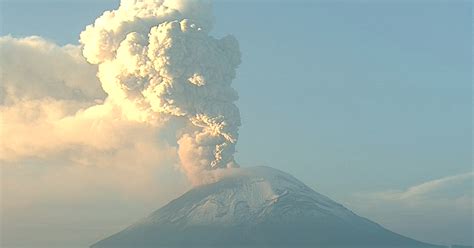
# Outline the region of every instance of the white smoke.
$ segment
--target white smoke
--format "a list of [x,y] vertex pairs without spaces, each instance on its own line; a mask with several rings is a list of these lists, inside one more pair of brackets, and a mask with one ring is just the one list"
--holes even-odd
[[[71,45],[60,47],[38,37],[19,39],[4,37],[0,39],[0,47],[2,51],[2,85],[0,93],[1,135],[0,160],[12,162],[34,157],[47,158],[66,150],[82,149],[106,152],[125,149],[131,145],[145,142],[155,150],[161,148],[168,150],[170,146],[176,145],[181,167],[193,184],[209,182],[216,173],[208,173],[223,168],[238,167],[234,157],[240,122],[240,113],[234,102],[239,98],[231,84],[240,61],[240,54],[237,41],[231,35],[217,40],[209,35],[212,25],[211,3],[207,1],[179,0],[123,0],[117,10],[107,11],[80,34],[80,47]],[[169,145],[157,140],[162,130],[177,132],[175,138],[167,140]]]
[[195,184],[203,180],[203,172],[219,168],[238,167],[233,157],[240,124],[240,115],[238,109],[234,103],[238,97],[236,92],[230,85],[235,76],[235,71],[240,62],[240,53],[236,39],[230,35],[218,40],[208,35],[212,22],[210,3],[201,1],[138,1],[124,0],[117,10],[106,12],[82,32],[80,41],[83,45],[83,54],[89,62],[98,65],[98,76],[108,96],[108,100],[121,107],[127,119],[151,124],[166,123],[171,119],[178,118],[186,122],[178,137],[179,155],[183,169]]
[[[209,36],[212,23],[210,3],[205,1],[122,1],[118,10],[106,12],[81,34],[81,44],[60,46],[40,37],[15,38],[10,36],[0,37],[0,157],[2,217],[2,233],[6,243],[19,244],[26,237],[35,244],[46,247],[59,238],[51,234],[60,233],[65,241],[80,240],[80,243],[89,242],[117,229],[117,222],[128,223],[150,211],[149,207],[160,205],[175,197],[189,187],[189,181],[195,184],[208,182],[231,170],[217,169],[237,166],[233,158],[240,122],[239,112],[234,103],[238,96],[231,86],[240,57],[236,40],[231,37],[216,39]],[[176,171],[174,165],[178,165],[190,180],[185,180],[183,173]],[[71,229],[71,224],[84,226],[83,230]],[[90,229],[91,224],[104,230]]]
[[10,36],[0,37],[0,48],[1,56],[0,63],[1,67],[0,74],[1,78],[0,91],[0,105],[10,105],[17,101],[50,98],[80,102],[92,102],[96,99],[103,99],[105,95],[96,76],[97,71],[96,67],[87,63],[84,59],[78,46],[68,45],[61,47],[38,36],[32,36],[24,38],[14,38]]

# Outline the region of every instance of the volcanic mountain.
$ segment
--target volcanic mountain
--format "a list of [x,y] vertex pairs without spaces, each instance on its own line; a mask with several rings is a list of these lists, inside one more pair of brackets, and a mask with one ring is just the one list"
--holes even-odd
[[124,230],[92,245],[91,248],[112,248],[177,247],[181,248],[204,247],[371,247],[440,247],[420,242],[394,233],[367,219],[359,216],[327,197],[316,192],[289,174],[267,167],[255,167],[251,168],[234,169],[232,174],[215,183],[196,187],[153,213],[149,216]]

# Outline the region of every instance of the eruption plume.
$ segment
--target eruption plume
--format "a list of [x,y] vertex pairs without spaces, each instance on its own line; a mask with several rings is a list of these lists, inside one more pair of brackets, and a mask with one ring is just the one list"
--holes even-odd
[[80,34],[80,41],[83,46],[83,54],[87,61],[98,66],[98,77],[107,96],[106,103],[120,107],[123,118],[158,127],[175,124],[176,120],[185,124],[177,133],[178,153],[183,170],[194,184],[207,181],[206,172],[221,168],[238,167],[234,157],[240,122],[240,113],[234,102],[238,99],[237,93],[230,85],[235,76],[235,71],[240,62],[240,55],[238,43],[231,35],[218,40],[209,35],[212,26],[211,3],[206,1],[123,0],[117,10],[107,11]]

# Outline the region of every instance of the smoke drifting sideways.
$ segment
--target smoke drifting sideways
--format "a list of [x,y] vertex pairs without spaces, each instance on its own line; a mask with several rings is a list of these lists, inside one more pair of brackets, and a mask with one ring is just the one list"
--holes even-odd
[[[139,127],[142,138],[148,135],[155,136],[162,130],[174,130],[177,136],[162,147],[176,146],[181,168],[194,185],[212,182],[220,169],[238,167],[234,157],[240,123],[240,114],[235,102],[239,96],[230,84],[236,75],[236,69],[240,63],[240,53],[237,40],[232,35],[217,39],[209,35],[213,22],[211,1],[186,0],[122,0],[118,9],[105,12],[80,34],[82,54],[91,65],[77,62],[88,70],[96,70],[101,89],[96,88],[97,79],[92,79],[86,84],[68,83],[73,80],[64,81],[65,89],[56,90],[45,87],[31,86],[29,82],[19,84],[17,79],[10,79],[7,59],[2,77],[7,79],[0,95],[2,103],[2,135],[6,140],[1,143],[1,160],[10,161],[39,156],[47,156],[47,152],[83,145],[95,149],[112,149],[129,139],[134,139],[133,135],[126,135]],[[35,115],[35,126],[42,126],[57,138],[49,141],[47,137],[42,137],[32,143],[28,139],[16,140],[15,134],[24,131],[18,129],[18,123],[30,121],[31,116],[17,116],[31,110],[32,105],[42,113]],[[36,38],[16,39],[3,36],[0,43],[3,52],[8,46],[29,44],[32,50],[31,41],[48,46],[46,41]],[[77,47],[48,48],[50,52],[65,53],[78,60]],[[44,70],[58,70],[58,64]],[[157,138],[145,138],[148,143]],[[36,128],[31,124],[24,128]],[[39,91],[42,96],[35,96]]]
[[209,36],[212,20],[210,2],[198,1],[136,1],[124,0],[117,10],[105,13],[81,33],[80,40],[84,47],[83,54],[90,63],[98,65],[98,76],[110,102],[122,108],[125,118],[154,125],[176,118],[184,119],[186,123],[177,142],[179,146],[178,152],[183,169],[194,184],[203,181],[203,172],[220,168],[237,167],[234,156],[240,121],[239,111],[234,103],[238,97],[236,91],[230,86],[235,75],[235,71],[240,62],[240,54],[237,41],[230,35],[219,40]]

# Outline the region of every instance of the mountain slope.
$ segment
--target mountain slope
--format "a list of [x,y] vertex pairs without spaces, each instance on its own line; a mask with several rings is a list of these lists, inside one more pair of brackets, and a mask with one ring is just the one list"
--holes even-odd
[[401,236],[385,229],[379,225],[355,214],[343,206],[316,192],[288,174],[268,167],[255,167],[243,169],[235,169],[234,173],[215,183],[194,188],[149,216],[124,230],[95,244],[92,248],[125,247],[225,247],[251,246],[309,247],[355,246],[394,247],[436,247]]

